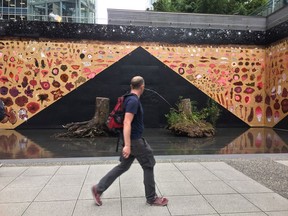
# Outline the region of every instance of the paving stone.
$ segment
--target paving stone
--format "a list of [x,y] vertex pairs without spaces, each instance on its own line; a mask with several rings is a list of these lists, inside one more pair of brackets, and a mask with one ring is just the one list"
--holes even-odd
[[50,181],[49,181],[48,185],[51,186],[82,186],[83,182],[84,182],[85,176],[83,175],[54,175]]
[[121,216],[121,209],[120,200],[118,199],[103,199],[103,205],[101,206],[96,206],[94,200],[79,200],[76,205],[73,215],[74,216],[93,216],[91,215],[100,216]]
[[124,197],[145,197],[145,191],[143,182],[142,184],[140,183],[136,183],[138,184],[121,184],[121,196]]
[[172,163],[156,163],[155,168],[154,166],[155,173],[159,172],[160,171],[178,171],[178,168]]
[[199,163],[183,162],[185,163],[174,163],[177,168],[182,171],[200,170],[205,170],[206,168]]
[[288,211],[276,211],[274,212],[266,212],[267,215],[272,216],[287,216],[288,215]]
[[288,166],[288,160],[284,160],[286,161],[275,161],[282,164],[286,166]]
[[255,212],[260,211],[260,210],[239,194],[230,194],[228,195],[204,195],[204,196],[208,201],[216,210],[219,213],[244,213]]
[[183,171],[183,173],[191,182],[198,181],[204,181],[208,180],[213,181],[220,180],[219,178],[209,171],[205,169],[203,170],[197,170],[197,172],[193,171]]
[[25,202],[29,202],[33,201],[40,191],[41,191],[42,187],[36,188],[37,187],[29,188],[11,188],[5,187],[0,193],[0,203],[6,203]]
[[185,177],[181,172],[177,171],[163,171],[155,173],[155,179],[157,183],[170,182],[181,182],[186,181],[186,179]]
[[72,215],[73,211],[76,201],[59,201],[57,202],[33,202],[25,212],[23,215],[24,216],[70,216]]
[[[114,183],[102,194],[102,198],[118,198],[119,200],[120,196],[120,192],[119,179],[116,179]],[[93,185],[91,184],[84,184],[81,190],[80,194],[79,199],[93,199],[93,198],[92,194],[91,189]]]
[[240,193],[263,193],[267,192],[269,193],[273,192],[273,191],[269,189],[255,181],[251,180],[252,181],[225,181],[228,185],[232,187],[232,188]]
[[73,200],[77,200],[78,197],[80,193],[81,187],[82,186],[46,186],[37,197],[36,200],[37,201],[54,201]]
[[50,176],[21,176],[17,178],[13,181],[13,182],[9,184],[9,187],[43,187],[46,185],[51,178]]
[[87,165],[79,165],[75,166],[62,166],[57,170],[56,175],[82,175],[86,176],[87,172],[88,172],[89,166]]
[[221,216],[268,216],[266,214],[262,212],[258,212],[254,213],[250,212],[251,213],[238,213],[234,214],[236,213],[232,214],[221,214]]
[[196,196],[178,196],[168,197],[169,201],[168,208],[172,215],[194,215],[211,214],[215,214],[216,212],[203,197],[204,196],[198,195],[194,195]]
[[45,166],[43,167],[30,167],[20,176],[50,176],[54,175],[59,168],[59,166]]
[[12,203],[4,204],[0,204],[0,215],[3,216],[22,216],[22,215],[25,210],[29,205],[30,203],[28,202],[26,203]]
[[0,177],[0,191],[4,188],[16,178],[17,177]]
[[200,164],[206,168],[210,170],[235,170],[234,168],[227,164],[223,162],[212,162],[214,163],[208,162],[201,162]]
[[91,165],[89,169],[85,180],[85,184],[93,184],[91,185],[97,184],[100,180],[105,175],[112,169],[117,165]]
[[147,204],[146,205],[146,200],[143,196],[143,198],[123,198],[122,201],[122,208],[123,216],[150,216],[154,215],[161,216],[170,216],[170,214],[167,208],[168,207],[151,206]]
[[262,193],[257,194],[243,194],[248,200],[257,206],[262,210],[266,212],[267,211],[288,211],[288,199],[284,198],[281,196],[275,193]]
[[231,180],[236,180],[241,181],[239,180],[246,181],[251,181],[252,179],[240,172],[236,170],[213,170],[212,172],[219,178],[222,180],[226,180],[224,181]]
[[1,167],[0,177],[16,177],[23,173],[24,171],[28,169],[28,167]]
[[222,181],[193,181],[193,186],[202,194],[225,194],[238,193]]
[[163,196],[167,196],[188,195],[198,195],[199,193],[193,186],[190,182],[186,180],[180,183],[178,182],[166,182],[158,183],[157,186],[158,187],[160,192]]

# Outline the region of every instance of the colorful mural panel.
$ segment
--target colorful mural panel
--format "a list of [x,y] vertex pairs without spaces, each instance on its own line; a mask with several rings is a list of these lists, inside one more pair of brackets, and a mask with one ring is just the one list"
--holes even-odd
[[150,53],[174,71],[206,94],[247,124],[251,126],[267,126],[272,127],[288,114],[288,86],[287,82],[288,70],[288,40],[282,41],[267,48],[258,46],[206,46],[184,45],[138,44],[120,44],[94,41],[84,42],[66,41],[60,42],[40,41],[3,40],[0,43],[0,98],[6,103],[8,116],[0,124],[0,128],[11,129],[16,127],[22,123],[92,78],[140,46]]
[[173,70],[205,93],[249,125],[252,126],[263,126],[265,122],[263,114],[264,109],[263,98],[265,97],[263,89],[265,82],[265,49],[257,47],[225,47],[199,46],[177,47],[148,47],[147,45],[146,50],[148,51]]
[[16,127],[42,110],[78,87],[87,81],[93,78],[114,63],[134,50],[136,46],[120,44],[101,44],[93,42],[86,43],[38,41],[30,41],[9,40],[5,41],[0,41],[0,97],[4,102],[7,108],[7,112],[8,116],[0,123],[0,128],[10,129]]
[[288,114],[288,40],[279,43],[271,46],[267,48],[266,55],[266,80],[267,80],[265,88],[265,94],[266,92],[265,101],[265,110],[266,120],[265,125],[269,126],[273,126],[276,124],[284,117]]

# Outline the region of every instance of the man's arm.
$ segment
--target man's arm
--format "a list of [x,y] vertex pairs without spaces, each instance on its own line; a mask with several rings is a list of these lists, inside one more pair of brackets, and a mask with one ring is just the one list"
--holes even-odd
[[124,147],[122,152],[124,157],[124,158],[128,158],[131,152],[131,124],[133,120],[134,116],[134,114],[132,113],[126,112],[128,113],[125,113],[123,125],[123,129],[124,143]]

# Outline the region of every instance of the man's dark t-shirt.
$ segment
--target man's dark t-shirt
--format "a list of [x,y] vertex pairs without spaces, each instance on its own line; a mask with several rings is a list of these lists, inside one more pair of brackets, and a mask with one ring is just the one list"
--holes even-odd
[[126,112],[134,114],[134,117],[131,126],[131,139],[138,139],[142,138],[142,134],[144,129],[143,116],[144,112],[143,111],[142,105],[140,101],[137,96],[138,95],[133,94],[133,95],[126,97],[125,102],[124,100],[125,114]]

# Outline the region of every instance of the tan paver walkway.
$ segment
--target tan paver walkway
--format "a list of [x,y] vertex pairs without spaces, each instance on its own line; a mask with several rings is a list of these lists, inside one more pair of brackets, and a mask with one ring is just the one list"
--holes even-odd
[[[102,165],[52,166],[34,167],[0,167],[0,216],[7,216],[97,216],[175,216],[194,215],[249,216],[288,216],[288,200],[270,190],[223,162],[174,162],[170,163],[157,163],[155,170],[155,176],[158,194],[168,197],[170,201],[168,207],[152,207],[145,204],[142,170],[138,164],[133,164],[130,170],[119,178],[113,184],[103,195],[103,206],[99,207],[94,204],[90,189],[104,175],[116,164]],[[281,161],[281,163],[288,165],[288,161]]]

